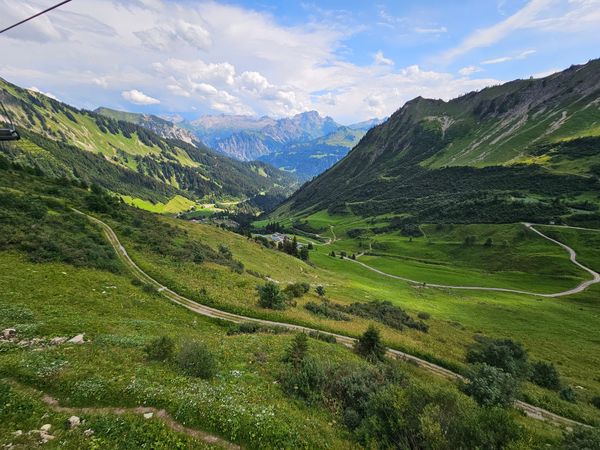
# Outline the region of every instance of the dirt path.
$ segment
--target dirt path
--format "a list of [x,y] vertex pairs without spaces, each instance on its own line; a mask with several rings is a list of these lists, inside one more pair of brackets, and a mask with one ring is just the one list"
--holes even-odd
[[556,293],[546,294],[507,288],[500,288],[475,286],[447,285],[431,283],[427,283],[387,273],[359,261],[345,258],[348,261],[358,264],[371,271],[387,277],[406,282],[410,284],[426,287],[443,289],[460,290],[487,291],[512,293],[549,298],[554,298],[568,296],[582,292],[594,284],[600,283],[600,274],[592,269],[585,266],[578,261],[576,252],[571,248],[560,242],[547,236],[538,230],[534,228],[533,224],[527,223],[523,223],[524,226],[546,239],[558,245],[567,251],[571,262],[583,270],[592,275],[592,279],[582,282],[575,288]]
[[[335,337],[337,342],[348,347],[353,347],[356,339],[351,337],[293,324],[282,322],[278,322],[239,315],[206,306],[182,296],[164,286],[144,272],[130,257],[110,226],[96,218],[74,209],[74,211],[84,216],[101,227],[106,237],[115,250],[118,256],[139,280],[155,288],[170,300],[198,314],[235,323],[251,322],[285,328],[290,330],[308,333],[315,331]],[[517,400],[513,406],[532,418],[561,426],[571,427],[584,424],[555,414],[544,409]],[[433,373],[449,379],[464,380],[464,376],[443,367],[410,354],[393,349],[388,349],[387,353],[390,357],[410,362]]]
[[149,407],[122,408],[114,407],[68,407],[60,406],[58,400],[48,395],[43,395],[42,401],[49,406],[54,411],[60,413],[65,413],[79,416],[80,415],[112,414],[117,415],[133,414],[140,415],[152,413],[153,417],[157,418],[163,422],[171,429],[177,432],[182,433],[210,444],[221,446],[222,448],[234,450],[241,450],[240,446],[231,443],[219,437],[199,430],[188,428],[173,419],[166,410]]

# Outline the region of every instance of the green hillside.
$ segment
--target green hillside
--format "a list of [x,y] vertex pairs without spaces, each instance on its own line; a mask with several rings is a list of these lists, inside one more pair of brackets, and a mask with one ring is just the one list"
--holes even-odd
[[2,146],[2,151],[13,160],[52,175],[64,176],[98,184],[116,193],[146,201],[167,203],[177,195],[192,201],[207,199],[248,199],[260,194],[272,192],[280,195],[288,191],[295,181],[291,176],[260,162],[244,163],[224,157],[197,143],[190,143],[175,139],[165,139],[141,126],[83,110],[79,110],[44,96],[1,81],[1,98],[24,138],[20,143]]
[[[0,328],[14,328],[17,338],[0,340],[0,444],[31,448],[40,438],[39,428],[50,423],[48,448],[151,448],[160,440],[162,448],[218,448],[236,443],[246,448],[387,448],[393,442],[416,441],[420,447],[473,448],[514,446],[525,449],[558,448],[563,438],[559,428],[523,416],[512,408],[481,407],[449,381],[402,361],[369,362],[342,345],[310,338],[305,349],[288,356],[296,335],[276,328],[259,328],[207,318],[173,304],[152,286],[143,284],[116,255],[101,229],[71,209],[72,205],[110,224],[136,263],[146,272],[195,302],[242,314],[359,336],[374,319],[350,312],[343,322],[310,312],[307,304],[323,302],[313,287],[324,285],[330,304],[346,306],[372,299],[390,299],[410,317],[427,321],[428,331],[386,322],[376,322],[388,346],[410,350],[463,372],[465,353],[473,341],[473,333],[514,337],[525,344],[532,360],[559,361],[563,383],[585,385],[574,404],[560,399],[557,393],[524,382],[523,397],[581,421],[598,423],[590,399],[598,393],[598,382],[592,378],[595,352],[579,353],[596,330],[593,293],[549,306],[512,295],[481,295],[486,304],[468,301],[471,297],[416,290],[380,280],[360,271],[339,269],[347,262],[327,256],[327,248],[313,251],[314,266],[236,234],[215,228],[157,216],[118,203],[104,192],[34,175],[1,161],[0,168],[0,254]],[[306,281],[312,288],[281,311],[258,306],[256,289],[271,278],[283,285]],[[191,342],[202,343],[214,362],[209,376],[193,376],[182,363],[182,349]],[[173,356],[160,357],[150,351],[161,336],[174,342]],[[568,340],[550,333],[552,323],[577,328]],[[84,344],[51,343],[53,338],[84,333]],[[536,335],[540,313],[548,330],[544,346]],[[68,418],[75,414],[86,422],[78,427],[64,426]],[[406,422],[408,427],[389,426],[390,416]],[[514,307],[522,310],[518,323],[511,319]],[[147,410],[155,411],[148,419],[140,415]]]
[[334,213],[351,213],[366,216],[395,213],[399,220],[416,222],[485,223],[528,221],[546,222],[567,220],[599,226],[598,205],[600,154],[599,138],[600,132],[600,59],[541,79],[519,80],[468,94],[448,102],[418,98],[407,103],[386,122],[368,132],[357,147],[336,165],[293,195],[279,211],[278,216],[326,209]]

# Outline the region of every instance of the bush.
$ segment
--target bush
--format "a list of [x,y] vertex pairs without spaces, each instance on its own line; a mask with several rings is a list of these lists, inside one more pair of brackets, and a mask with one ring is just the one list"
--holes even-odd
[[518,389],[518,383],[510,374],[506,373],[501,369],[484,363],[479,366],[468,374],[468,383],[462,386],[462,390],[468,395],[472,396],[481,406],[507,406],[511,405]]
[[164,361],[169,359],[173,356],[174,350],[174,342],[170,337],[163,336],[153,340],[144,347],[144,351],[148,359],[158,361]]
[[300,331],[294,338],[290,346],[287,350],[284,356],[283,361],[291,364],[297,368],[301,366],[306,356],[308,349],[308,340],[307,335]]
[[325,288],[321,285],[320,285],[315,288],[315,292],[316,292],[318,296],[323,297],[324,297],[326,293]]
[[304,308],[313,314],[337,321],[349,321],[350,318],[337,309],[331,306],[331,302],[324,300],[319,304],[313,302],[309,302],[305,304]]
[[560,391],[560,398],[566,401],[568,401],[574,403],[576,402],[576,394],[574,390],[569,386],[567,386]]
[[597,428],[591,428],[580,426],[574,429],[571,433],[567,433],[564,440],[562,448],[564,450],[593,450],[600,449],[600,430]]
[[402,309],[387,301],[374,301],[367,303],[363,303],[357,302],[347,306],[338,306],[338,309],[346,313],[374,320],[398,330],[402,330],[405,326],[423,332],[427,332],[429,327],[424,322],[415,320]]
[[259,306],[265,308],[281,310],[285,308],[286,297],[277,284],[273,282],[268,282],[261,286],[257,286],[257,290],[259,295]]
[[208,379],[212,377],[216,372],[216,361],[212,353],[204,343],[200,342],[188,342],[183,345],[177,357],[177,363],[183,373],[190,376]]
[[296,283],[290,284],[283,290],[290,298],[299,298],[310,291],[310,284],[303,282]]
[[326,367],[322,360],[310,356],[305,358],[299,367],[288,364],[280,376],[279,379],[282,389],[290,396],[301,398],[309,403],[314,403],[323,400],[323,391],[328,379]]
[[600,396],[595,396],[591,399],[590,403],[597,408],[600,409]]
[[428,320],[432,317],[431,316],[429,313],[425,312],[419,312],[417,315],[418,318],[424,320]]
[[467,353],[467,362],[473,364],[485,364],[499,368],[516,378],[527,378],[529,370],[527,351],[520,344],[508,339],[493,339],[485,337],[477,337],[479,342],[470,349]]
[[560,376],[557,370],[553,364],[539,361],[532,365],[530,380],[536,384],[542,387],[553,390],[558,391],[561,386]]
[[384,360],[386,350],[385,346],[382,344],[379,331],[372,325],[370,325],[363,335],[357,340],[354,347],[357,353],[372,362]]

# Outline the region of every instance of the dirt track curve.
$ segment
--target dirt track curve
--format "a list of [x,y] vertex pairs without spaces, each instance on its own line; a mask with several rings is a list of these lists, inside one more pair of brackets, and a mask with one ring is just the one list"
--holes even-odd
[[[140,281],[152,286],[170,300],[198,314],[235,323],[251,322],[284,328],[295,331],[308,332],[317,331],[335,337],[337,342],[348,347],[352,347],[356,340],[355,338],[298,325],[255,318],[231,313],[203,305],[180,295],[164,286],[144,272],[131,258],[110,226],[96,218],[74,209],[74,211],[84,216],[101,227],[106,237],[113,247],[120,258]],[[579,425],[588,426],[579,422],[558,415],[539,407],[517,400],[514,404],[515,408],[522,410],[527,415],[535,419],[545,421],[554,425],[571,427]],[[450,370],[410,354],[389,348],[387,354],[394,358],[411,362],[440,376],[451,379],[464,380],[463,376]]]
[[[410,284],[433,288],[457,290],[489,291],[494,292],[516,293],[525,295],[549,298],[554,298],[567,296],[582,292],[592,285],[600,282],[600,274],[592,269],[581,264],[577,259],[577,253],[570,247],[554,239],[547,236],[538,230],[534,228],[533,224],[527,223],[523,223],[524,226],[546,239],[558,245],[567,251],[571,262],[583,270],[592,275],[592,279],[584,281],[574,288],[564,291],[556,293],[546,294],[507,288],[499,288],[474,286],[446,285],[431,283],[427,283],[387,273],[354,259],[348,258],[344,258],[346,260],[362,266],[371,271],[387,277],[406,282]],[[364,255],[360,254],[357,257]]]

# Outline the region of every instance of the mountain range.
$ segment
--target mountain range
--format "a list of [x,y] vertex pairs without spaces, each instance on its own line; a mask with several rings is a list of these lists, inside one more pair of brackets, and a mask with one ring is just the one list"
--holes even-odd
[[598,201],[600,166],[600,59],[539,79],[518,80],[467,94],[447,102],[419,97],[407,103],[382,124],[370,130],[357,146],[341,161],[296,192],[275,214],[305,214],[325,209],[332,213],[372,216],[391,214],[406,222],[471,222],[555,221],[569,215],[583,220],[599,220],[591,203]]
[[53,177],[77,179],[85,182],[97,184],[113,193],[125,196],[131,201],[167,204],[174,202],[184,210],[198,201],[226,199],[241,201],[268,194],[268,198],[281,199],[296,186],[296,178],[261,161],[249,162],[237,161],[212,150],[193,138],[187,131],[157,117],[128,114],[105,109],[95,112],[78,109],[33,91],[21,88],[0,79],[0,98],[24,138],[14,145],[4,146],[0,149],[12,162]]

